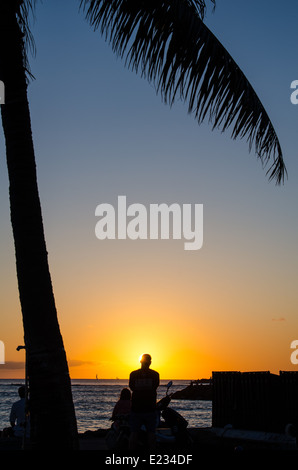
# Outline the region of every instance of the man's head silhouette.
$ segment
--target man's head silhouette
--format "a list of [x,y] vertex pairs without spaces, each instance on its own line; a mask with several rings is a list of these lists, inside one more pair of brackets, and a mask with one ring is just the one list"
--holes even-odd
[[151,356],[148,354],[143,354],[140,361],[143,368],[144,367],[150,368],[149,367],[151,363]]

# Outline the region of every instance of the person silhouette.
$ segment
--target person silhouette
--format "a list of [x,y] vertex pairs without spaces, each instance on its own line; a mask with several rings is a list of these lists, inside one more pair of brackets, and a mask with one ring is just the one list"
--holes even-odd
[[131,391],[127,388],[123,388],[120,394],[120,397],[116,404],[115,404],[112,415],[111,420],[116,421],[119,416],[128,416],[130,415],[131,407]]
[[10,414],[10,422],[12,429],[13,436],[18,437],[23,437],[25,433],[25,435],[29,438],[30,428],[30,423],[26,419],[26,412],[25,405],[26,407],[25,396],[25,388],[26,387],[22,386],[18,388],[18,392],[20,399],[14,403],[13,403]]
[[153,451],[155,447],[155,431],[158,421],[158,415],[156,409],[156,405],[157,389],[159,385],[159,373],[152,369],[150,369],[151,361],[151,356],[148,354],[143,354],[141,360],[141,368],[130,373],[129,386],[132,391],[132,398],[130,422],[131,427],[130,444],[130,449],[135,449],[137,446],[138,434],[143,424],[146,427],[148,447]]

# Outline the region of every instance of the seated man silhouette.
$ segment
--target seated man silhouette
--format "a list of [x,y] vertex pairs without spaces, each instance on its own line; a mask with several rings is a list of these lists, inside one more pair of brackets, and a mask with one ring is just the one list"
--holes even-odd
[[10,422],[12,429],[13,436],[18,437],[23,437],[24,433],[29,438],[30,428],[29,430],[30,425],[29,421],[26,422],[25,399],[25,388],[26,387],[22,386],[18,388],[18,392],[20,399],[13,404],[11,409],[10,416]]
[[151,360],[151,356],[148,354],[143,354],[141,361],[141,368],[130,373],[129,386],[132,391],[131,422],[130,449],[135,449],[137,446],[138,434],[142,426],[144,425],[147,432],[148,446],[151,450],[155,448],[155,431],[158,419],[156,409],[156,391],[159,385],[159,373],[151,369],[150,370]]

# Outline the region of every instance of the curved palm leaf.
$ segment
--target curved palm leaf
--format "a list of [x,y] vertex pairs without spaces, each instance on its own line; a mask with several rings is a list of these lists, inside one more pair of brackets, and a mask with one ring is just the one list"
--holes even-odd
[[248,80],[227,51],[203,22],[205,7],[205,0],[81,0],[81,4],[86,14],[86,18],[93,27],[100,30],[111,43],[114,51],[122,57],[126,56],[128,65],[155,83],[164,100],[172,105],[177,95],[188,103],[189,112],[194,112],[199,124],[208,116],[211,123],[223,131],[232,126],[232,139],[247,137],[250,151],[254,143],[256,153],[264,166],[270,164],[267,174],[279,184],[284,180],[286,170],[279,141],[272,124],[260,100]]
[[14,6],[19,26],[24,38],[23,46],[23,64],[27,78],[27,82],[30,79],[35,79],[31,72],[28,57],[28,51],[29,49],[34,56],[36,51],[34,38],[31,32],[30,27],[30,17],[33,16],[34,18],[34,12],[36,5],[37,0],[15,0],[15,4]]

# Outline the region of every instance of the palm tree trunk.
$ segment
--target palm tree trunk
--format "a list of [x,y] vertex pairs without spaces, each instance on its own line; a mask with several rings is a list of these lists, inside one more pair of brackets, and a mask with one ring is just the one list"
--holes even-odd
[[59,327],[48,263],[40,203],[37,184],[36,169],[27,92],[26,73],[23,62],[23,39],[16,17],[16,1],[0,0],[0,78],[5,84],[5,105],[1,106],[2,121],[5,137],[9,180],[11,220],[15,245],[17,276],[23,320],[25,342],[27,358],[30,399],[29,403],[31,427],[31,444],[32,448],[71,449],[77,448],[77,430],[67,360]]

